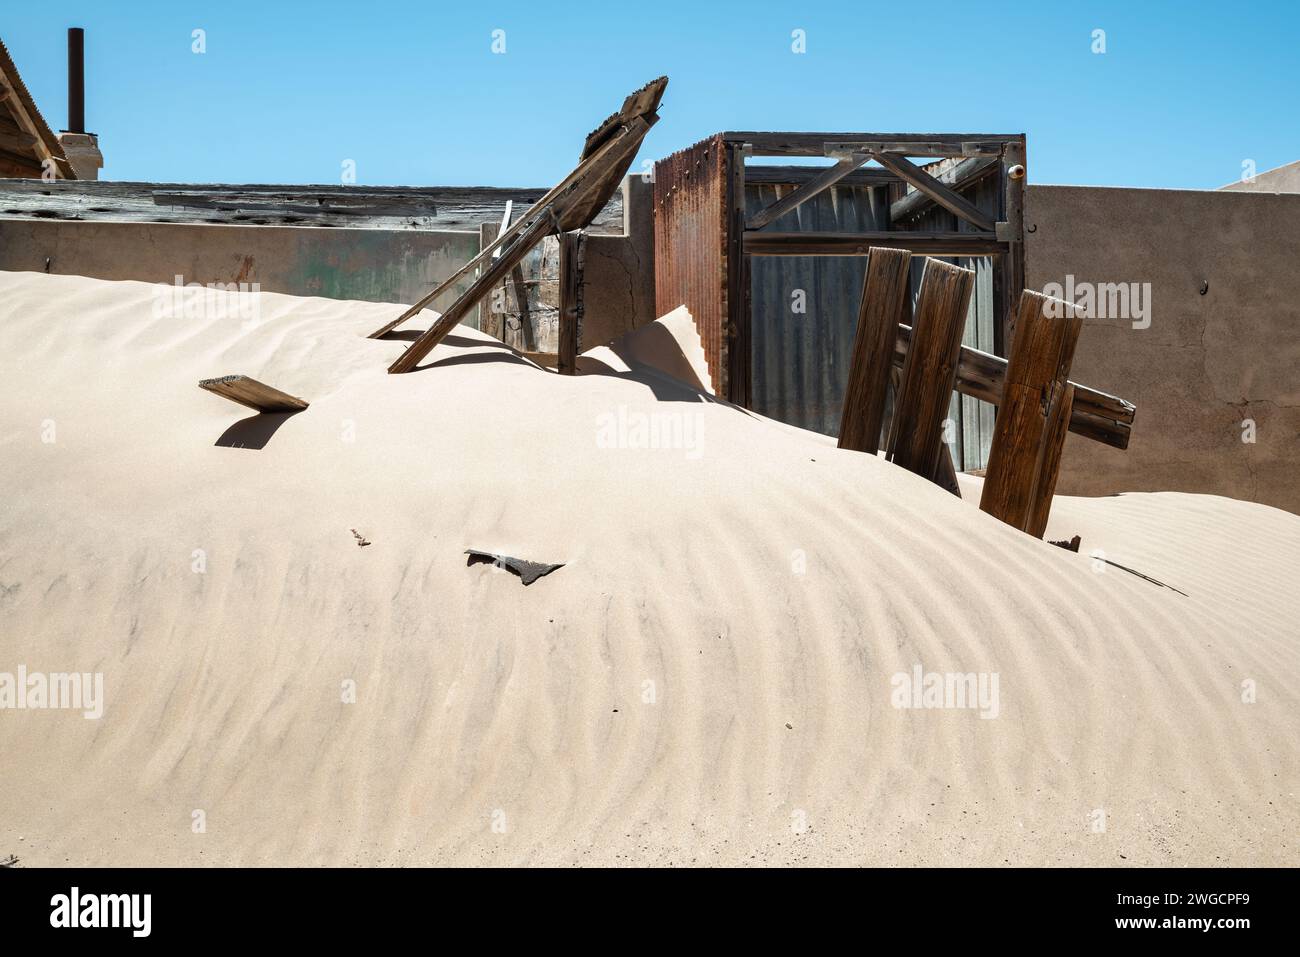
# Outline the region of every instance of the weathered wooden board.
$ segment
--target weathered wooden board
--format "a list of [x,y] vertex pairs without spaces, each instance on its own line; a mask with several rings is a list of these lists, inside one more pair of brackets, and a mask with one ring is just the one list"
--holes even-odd
[[904,300],[909,290],[910,251],[873,247],[867,264],[854,346],[842,411],[837,447],[876,454],[880,439],[888,387],[893,366],[894,342],[897,337]]
[[936,476],[942,443],[943,421],[947,414],[955,381],[962,334],[974,285],[974,271],[929,258],[926,264],[915,308],[912,342],[903,369],[887,450],[889,460],[930,480]]
[[247,376],[235,374],[199,381],[199,387],[234,402],[261,412],[295,412],[307,409],[310,403]]
[[[1069,431],[1122,450],[1127,448],[1136,411],[1133,404],[1122,398],[1071,382],[1077,388],[1070,418]],[[956,388],[959,393],[997,405],[1002,402],[1002,392],[1007,360],[963,345],[959,357]],[[905,362],[912,331],[908,325],[900,325],[898,338],[895,343],[894,363],[899,366]]]
[[1068,390],[1068,376],[1083,317],[1068,304],[1026,289],[1021,295],[995,428],[981,499],[981,509],[1013,527],[1031,533],[1039,525],[1045,528],[1050,502],[1041,503],[1038,496],[1055,485],[1055,477],[1042,478],[1042,467],[1059,468],[1060,449],[1048,449],[1049,442],[1064,443],[1065,429],[1061,427],[1067,390],[1072,404],[1076,392]]

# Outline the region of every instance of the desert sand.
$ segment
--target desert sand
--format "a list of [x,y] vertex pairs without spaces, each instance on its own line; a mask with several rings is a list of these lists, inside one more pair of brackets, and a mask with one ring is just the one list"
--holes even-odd
[[[462,326],[414,374],[385,374],[407,339],[365,339],[401,307],[261,294],[260,319],[156,317],[156,286],[29,273],[0,273],[0,670],[103,673],[103,717],[56,709],[0,710],[0,852],[31,865],[493,864],[1286,865],[1300,864],[1300,588],[1300,516],[1219,497],[1160,493],[1056,501],[1048,538],[1083,537],[1079,555],[1027,537],[978,511],[978,479],[964,477],[965,501],[893,465],[719,402],[688,382],[703,360],[681,316],[619,349],[592,350],[577,378],[546,372],[493,339]],[[923,671],[997,675],[996,717],[970,708],[895,708],[892,675]],[[311,402],[307,411],[271,422],[195,387],[200,378],[245,373]],[[467,547],[565,565],[531,585],[490,564],[466,565]],[[673,377],[644,365],[680,342]],[[1174,587],[1162,587],[1091,557],[1092,550]],[[652,425],[676,447],[639,448]]]

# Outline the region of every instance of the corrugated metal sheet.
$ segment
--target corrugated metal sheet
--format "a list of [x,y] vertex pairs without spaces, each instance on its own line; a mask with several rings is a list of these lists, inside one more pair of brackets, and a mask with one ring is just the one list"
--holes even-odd
[[[796,426],[832,435],[837,434],[853,345],[866,261],[864,257],[763,257],[751,258],[753,409],[760,413]],[[794,231],[862,232],[886,228],[888,215],[886,187],[852,186],[830,188],[765,227],[773,232]],[[794,186],[746,185],[746,215],[752,215],[792,190]]]
[[726,179],[725,150],[721,136],[714,136],[655,163],[654,177],[655,288],[656,314],[661,316],[680,305],[686,304],[697,324],[716,393],[726,395],[727,260],[726,255],[727,227],[725,212]]
[[[993,434],[995,407],[988,403],[953,392],[949,415],[955,426],[952,450],[955,468],[962,471],[986,467]],[[962,344],[991,353],[996,352],[994,298],[994,260],[990,257],[944,258],[948,262],[976,270],[976,281]],[[995,219],[1000,218],[1001,193],[997,176],[986,176],[960,193]],[[938,231],[974,231],[972,226],[941,207],[935,206],[907,223],[907,228]],[[912,266],[912,290],[914,298],[919,288],[924,259],[917,259]]]

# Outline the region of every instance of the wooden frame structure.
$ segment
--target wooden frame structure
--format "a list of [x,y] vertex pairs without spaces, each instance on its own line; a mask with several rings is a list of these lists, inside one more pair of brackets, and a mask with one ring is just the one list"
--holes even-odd
[[[656,310],[660,315],[684,303],[697,318],[717,393],[747,408],[752,404],[750,261],[752,256],[865,256],[871,247],[906,249],[918,256],[995,257],[994,304],[998,352],[1002,351],[1016,295],[1024,286],[1026,268],[1023,229],[1025,138],[1023,134],[796,133],[733,131],[719,133],[657,163],[655,177]],[[888,229],[859,233],[785,232],[769,229],[776,220],[836,184],[891,185]],[[793,183],[792,191],[751,217],[745,213],[746,182]],[[997,176],[1001,187],[998,216],[991,216],[974,206],[959,190],[987,176]],[[934,204],[950,211],[966,226],[961,232],[916,229],[907,221]],[[746,165],[747,157],[824,157],[836,161],[831,167]],[[913,159],[939,160],[934,170],[918,166]]]
[[[588,136],[577,167],[514,223],[504,222],[496,238],[460,269],[390,323],[371,333],[371,338],[382,337],[425,308],[477,266],[480,272],[470,285],[427,330],[417,337],[389,368],[390,373],[410,372],[503,278],[508,277],[534,247],[547,235],[568,233],[588,226],[610,198],[631,164],[648,130],[658,119],[657,112],[668,78],[661,76],[626,98],[620,110],[609,117]],[[576,344],[576,329],[565,328],[577,324],[577,310],[561,308],[561,341]]]

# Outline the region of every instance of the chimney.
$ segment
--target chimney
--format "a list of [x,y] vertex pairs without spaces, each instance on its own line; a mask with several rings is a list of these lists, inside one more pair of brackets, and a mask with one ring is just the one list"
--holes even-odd
[[103,156],[99,149],[97,135],[85,132],[84,28],[74,27],[68,29],[68,129],[60,133],[58,137],[78,179],[83,180],[98,180],[98,170],[103,167]]

